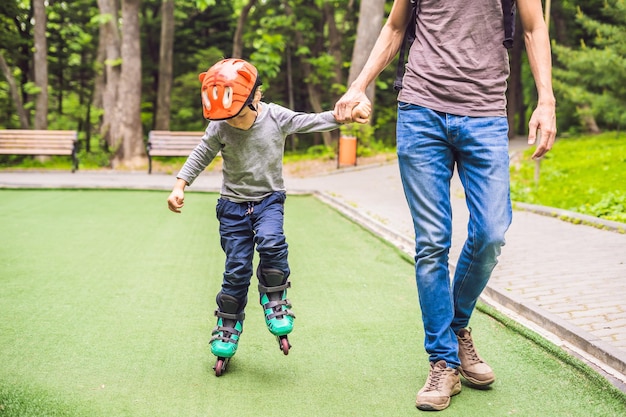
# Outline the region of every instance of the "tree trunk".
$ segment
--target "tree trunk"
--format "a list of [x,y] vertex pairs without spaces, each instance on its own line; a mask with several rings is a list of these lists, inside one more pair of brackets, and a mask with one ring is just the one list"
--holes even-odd
[[163,0],[162,7],[161,41],[160,50],[157,101],[155,128],[157,130],[170,130],[170,119],[171,93],[173,78],[173,54],[174,32],[174,0]]
[[101,36],[105,39],[104,44],[106,49],[104,62],[105,66],[104,76],[105,80],[102,98],[103,110],[103,116],[101,128],[101,134],[106,144],[109,149],[115,149],[118,145],[120,141],[120,136],[119,132],[120,124],[120,114],[117,106],[121,69],[120,42],[120,34],[117,26],[118,16],[118,4],[117,0],[98,0],[98,4],[101,14],[107,17],[106,23],[101,24],[100,29]]
[[243,50],[243,37],[244,27],[251,9],[257,4],[257,0],[249,0],[247,4],[242,9],[238,19],[236,28],[233,39],[233,45],[232,58],[242,58]]
[[589,104],[583,104],[576,107],[577,113],[580,119],[583,128],[586,133],[595,134],[601,133],[601,131],[597,124],[591,108]]
[[[356,38],[353,49],[352,60],[349,73],[348,84],[352,83],[356,78],[363,68],[382,28],[384,11],[384,0],[362,0],[360,7]],[[375,83],[373,82],[366,88],[366,95],[374,105]]]
[[34,78],[35,84],[40,90],[37,95],[35,107],[35,116],[34,129],[47,129],[48,125],[47,119],[48,115],[48,76],[47,47],[46,30],[47,20],[44,0],[33,0],[34,34]]
[[[106,48],[106,36],[104,32],[104,25],[100,25],[99,29],[98,46],[96,60],[97,65],[95,66],[94,89],[92,96],[91,108],[102,109],[103,107],[103,100],[104,92],[106,87],[105,82],[105,70]],[[94,129],[94,131],[102,132],[102,117],[101,115]],[[85,149],[89,152],[91,148],[89,139],[87,140]],[[87,136],[90,137],[90,131]]]
[[10,93],[13,100],[14,104],[20,123],[20,129],[29,129],[29,121],[27,113],[23,105],[22,99],[18,89],[16,81],[4,57],[2,49],[0,51],[0,70],[4,75],[7,82],[9,86]]
[[[309,82],[306,85],[309,102],[314,112],[318,113],[323,111],[321,103],[322,102],[320,94],[316,86]],[[302,73],[304,80],[310,77],[313,71],[311,65],[307,62],[305,57],[302,61]],[[331,133],[327,131],[328,132],[320,132],[325,146],[330,147],[332,146],[332,138]],[[297,49],[306,44],[301,33],[296,32],[295,37],[295,45]],[[285,2],[285,13],[289,16],[293,16],[293,10],[287,2]]]
[[[335,19],[335,7],[329,2],[325,2],[323,7],[326,24],[328,28],[329,52],[334,58],[335,63],[334,66],[334,72],[335,76],[333,82],[339,85],[343,85],[343,73],[342,69],[343,65],[342,50],[342,45],[343,41],[342,34],[337,27]],[[339,100],[339,95],[335,98]]]
[[[335,18],[335,8],[331,2],[325,2],[323,7],[325,19],[324,19],[328,28],[329,48],[329,52],[334,58],[334,74],[335,74],[333,82],[337,85],[343,85],[344,83],[342,67],[343,69],[342,44],[343,40],[341,32],[338,30]],[[333,142],[338,141],[341,132],[337,129],[330,132]],[[332,101],[335,102],[339,99],[339,95],[335,94]]]
[[113,161],[114,167],[119,164],[133,169],[142,166],[146,162],[141,119],[141,59],[140,36],[140,25],[139,16],[141,0],[123,0],[122,11],[122,41],[121,48],[122,68],[121,72],[119,102],[122,110],[120,135],[121,139],[121,145],[117,150]]

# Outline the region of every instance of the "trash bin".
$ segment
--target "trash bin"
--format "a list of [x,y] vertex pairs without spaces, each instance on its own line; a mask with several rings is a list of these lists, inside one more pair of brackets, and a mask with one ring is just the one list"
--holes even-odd
[[342,166],[357,166],[357,138],[354,136],[345,136],[341,135],[339,139],[338,150],[338,161],[337,168],[340,168]]

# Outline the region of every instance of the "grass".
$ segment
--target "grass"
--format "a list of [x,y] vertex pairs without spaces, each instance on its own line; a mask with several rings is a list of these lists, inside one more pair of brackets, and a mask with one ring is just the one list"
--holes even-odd
[[540,161],[539,182],[535,181],[536,162],[529,159],[533,149],[528,150],[520,160],[513,164],[511,172],[512,198],[516,201],[564,209],[605,219],[626,223],[626,135],[612,132],[594,136],[587,136],[558,139],[551,151]]
[[[412,416],[420,413],[414,406],[414,396],[425,380],[427,365],[412,266],[406,256],[312,197],[291,195],[287,200],[285,228],[289,242],[293,286],[289,294],[296,316],[296,328],[290,336],[293,348],[288,356],[282,355],[274,339],[265,328],[253,278],[241,344],[225,375],[216,379],[211,368],[215,361],[206,345],[214,322],[214,297],[220,286],[223,261],[214,213],[215,194],[187,193],[185,212],[176,216],[165,209],[166,192],[58,190],[0,190],[0,311],[0,416],[250,416],[277,414],[295,416]],[[471,323],[480,352],[495,368],[498,378],[490,390],[464,389],[441,416],[626,416],[626,397],[585,366],[529,338],[502,320],[477,311]]]

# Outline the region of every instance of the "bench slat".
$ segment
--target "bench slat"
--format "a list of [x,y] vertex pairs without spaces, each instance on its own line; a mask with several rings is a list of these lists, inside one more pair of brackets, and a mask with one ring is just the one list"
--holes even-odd
[[158,156],[166,157],[169,156],[188,156],[195,147],[199,144],[204,132],[202,131],[170,131],[154,130],[149,132],[149,139],[146,147],[149,160],[149,168],[148,173],[151,173],[152,167],[152,156]]
[[0,154],[7,155],[67,155],[72,156],[72,173],[78,168],[78,159],[76,158],[78,133],[76,131],[58,130],[35,130],[10,129],[6,130],[0,130]]
[[12,138],[8,139],[0,137],[0,146],[9,146],[14,144],[19,145],[35,145],[40,144],[44,146],[54,146],[62,144],[68,144],[72,145],[75,141],[72,139],[59,139],[55,138],[47,139],[35,138],[37,139],[17,138]]
[[0,154],[25,155],[73,155],[73,148],[65,149],[60,148],[52,149],[30,148],[0,148]]
[[151,153],[152,156],[187,156],[191,153],[187,150],[152,150]]

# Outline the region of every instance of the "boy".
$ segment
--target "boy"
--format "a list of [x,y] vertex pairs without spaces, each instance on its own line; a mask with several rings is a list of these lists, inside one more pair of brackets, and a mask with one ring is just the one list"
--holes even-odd
[[[257,69],[246,61],[239,59],[224,59],[199,75],[204,115],[210,122],[201,141],[191,153],[177,176],[177,181],[168,199],[168,208],[179,214],[184,203],[184,191],[215,157],[220,151],[223,159],[223,185],[216,209],[220,227],[221,244],[226,256],[225,269],[221,291],[217,295],[217,324],[212,333],[211,351],[218,358],[214,368],[217,377],[223,373],[230,358],[235,354],[242,331],[249,284],[253,271],[253,257],[255,245],[260,258],[256,272],[259,282],[260,303],[263,307],[267,327],[278,339],[281,350],[287,356],[290,346],[287,336],[292,330],[294,317],[286,292],[290,286],[287,244],[283,228],[286,193],[282,173],[282,163],[285,139],[290,134],[335,130],[339,125],[331,111],[313,114],[298,113],[272,103],[261,102],[260,82]],[[355,108],[355,120],[365,124],[370,112],[369,104]]]

